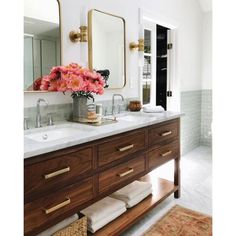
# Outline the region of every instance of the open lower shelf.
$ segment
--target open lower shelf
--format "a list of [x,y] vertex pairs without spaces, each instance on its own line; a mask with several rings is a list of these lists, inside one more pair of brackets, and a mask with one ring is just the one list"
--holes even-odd
[[153,193],[141,202],[135,206],[129,209],[123,214],[116,219],[105,226],[94,234],[89,233],[88,235],[102,236],[109,235],[109,236],[114,235],[118,235],[125,231],[127,229],[133,224],[137,222],[143,215],[152,209],[162,201],[173,193],[177,190],[178,190],[178,186],[175,186],[173,182],[164,179],[158,178],[150,173],[139,180],[145,181],[149,181],[152,183]]

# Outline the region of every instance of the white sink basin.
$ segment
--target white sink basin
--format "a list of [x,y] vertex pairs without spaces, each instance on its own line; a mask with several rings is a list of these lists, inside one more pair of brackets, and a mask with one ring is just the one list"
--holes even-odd
[[73,127],[63,127],[65,128],[60,128],[49,130],[42,131],[29,134],[26,134],[25,137],[33,140],[39,142],[47,142],[54,141],[56,140],[65,138],[74,136],[81,135],[81,131],[77,128]]

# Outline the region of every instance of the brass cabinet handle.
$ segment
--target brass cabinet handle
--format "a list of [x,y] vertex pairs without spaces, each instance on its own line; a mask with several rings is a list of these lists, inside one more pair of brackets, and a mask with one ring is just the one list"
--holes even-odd
[[65,198],[67,199],[63,202],[59,204],[48,209],[44,209],[46,214],[52,213],[53,212],[69,204],[70,204],[71,201],[70,198]]
[[161,134],[162,137],[172,134],[172,131],[168,131]]
[[120,148],[118,148],[118,151],[122,152],[133,148],[134,146],[134,144],[133,144]]
[[129,168],[129,170],[125,172],[121,173],[118,174],[119,177],[123,177],[130,174],[130,173],[134,172],[134,169],[133,168]]
[[160,155],[162,156],[163,157],[164,157],[171,154],[173,152],[171,150],[166,152]]
[[44,178],[47,179],[57,176],[70,171],[70,167],[65,167],[67,168],[64,168],[60,170],[47,174],[44,175]]

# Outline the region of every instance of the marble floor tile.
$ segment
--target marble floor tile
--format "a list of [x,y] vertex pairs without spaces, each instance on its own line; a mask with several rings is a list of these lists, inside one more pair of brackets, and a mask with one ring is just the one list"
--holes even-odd
[[[121,236],[140,236],[149,228],[159,219],[171,208],[176,204],[207,214],[212,216],[212,155],[210,147],[201,146],[197,148],[181,157],[181,176],[182,180],[181,197],[180,199],[174,199],[173,194],[156,207],[147,214],[139,221],[128,230]],[[159,177],[168,179],[173,181],[173,162],[171,162],[159,168]]]

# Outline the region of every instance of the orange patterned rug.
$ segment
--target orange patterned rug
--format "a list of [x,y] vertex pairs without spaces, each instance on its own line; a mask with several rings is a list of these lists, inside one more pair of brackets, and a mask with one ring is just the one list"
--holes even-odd
[[176,205],[165,215],[150,228],[143,236],[212,236],[212,219],[211,217],[195,211]]

